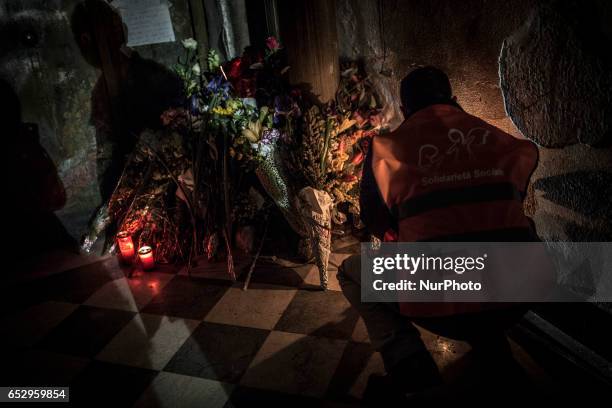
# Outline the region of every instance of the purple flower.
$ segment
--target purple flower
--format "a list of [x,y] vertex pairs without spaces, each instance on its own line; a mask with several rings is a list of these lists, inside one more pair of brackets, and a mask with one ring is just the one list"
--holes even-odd
[[261,142],[263,144],[273,144],[277,142],[275,141],[278,141],[280,137],[280,131],[277,129],[272,128],[274,129],[269,129],[264,131],[262,135]]
[[290,97],[286,95],[282,95],[280,96],[276,96],[274,100],[274,116],[273,120],[275,125],[278,125],[281,121],[283,117],[290,116],[297,117],[301,116],[301,111],[297,102]]
[[206,90],[208,94],[217,94],[221,95],[225,99],[229,98],[230,87],[230,82],[224,81],[223,77],[219,75],[220,76],[215,76],[212,80],[208,82],[206,86]]

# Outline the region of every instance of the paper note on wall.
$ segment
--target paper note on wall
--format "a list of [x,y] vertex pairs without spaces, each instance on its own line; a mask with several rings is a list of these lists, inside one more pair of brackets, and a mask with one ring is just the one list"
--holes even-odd
[[169,42],[175,41],[175,37],[171,19],[167,0],[117,0],[112,3],[119,11],[128,31],[128,46],[136,46]]

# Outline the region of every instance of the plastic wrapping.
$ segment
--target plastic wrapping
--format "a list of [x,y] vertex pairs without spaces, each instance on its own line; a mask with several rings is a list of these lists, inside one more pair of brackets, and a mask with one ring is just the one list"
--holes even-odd
[[303,218],[312,247],[312,253],[319,271],[320,281],[320,285],[322,289],[327,289],[328,285],[328,266],[331,249],[332,223],[332,216],[333,200],[329,194],[321,190],[317,190],[311,187],[305,187],[298,194],[300,202],[300,213]]
[[309,235],[299,214],[296,201],[296,197],[291,188],[287,177],[284,171],[285,166],[280,160],[277,144],[270,144],[268,149],[264,152],[265,158],[256,169],[256,174],[263,187],[279,209],[293,230],[299,235],[303,237]]

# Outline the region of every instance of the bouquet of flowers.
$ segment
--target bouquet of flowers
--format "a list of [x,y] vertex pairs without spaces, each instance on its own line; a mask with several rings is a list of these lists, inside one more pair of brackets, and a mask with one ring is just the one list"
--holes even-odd
[[341,81],[335,100],[323,107],[313,106],[305,113],[302,130],[302,141],[297,147],[297,170],[301,172],[307,180],[309,185],[327,192],[333,197],[333,220],[338,224],[345,222],[347,218],[340,208],[344,206],[353,216],[355,220],[359,220],[358,183],[361,177],[362,165],[372,137],[383,129],[381,111],[371,85],[355,63],[345,64],[341,74]]
[[[188,168],[187,153],[184,148],[181,135],[169,128],[159,131],[146,131],[141,134],[133,152],[127,162],[120,180],[109,201],[99,209],[93,220],[89,233],[84,238],[82,246],[87,252],[107,228],[115,228],[119,231],[125,231],[131,236],[138,248],[144,245],[154,246],[155,261],[165,263],[184,258],[183,248],[186,241],[181,229],[184,215],[175,197],[176,185],[173,181]],[[105,251],[111,251],[114,245],[106,246]]]

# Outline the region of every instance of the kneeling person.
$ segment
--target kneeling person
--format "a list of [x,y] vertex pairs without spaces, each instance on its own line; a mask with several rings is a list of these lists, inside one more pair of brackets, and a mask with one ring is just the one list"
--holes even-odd
[[[384,241],[414,242],[419,241],[433,241],[496,242],[537,240],[531,221],[524,213],[522,203],[529,179],[537,163],[538,151],[533,143],[515,138],[462,110],[452,95],[450,83],[445,73],[433,67],[415,69],[402,80],[400,94],[405,121],[392,133],[375,137],[365,162],[361,188],[361,203],[362,219],[371,233]],[[388,375],[385,380],[401,392],[416,392],[438,384],[440,379],[436,366],[413,323],[443,336],[468,341],[476,354],[498,366],[515,367],[504,331],[515,323],[526,311],[525,307],[500,308],[490,304],[410,303],[366,303],[361,301],[359,255],[344,260],[338,275],[343,292],[349,301],[361,313],[373,345],[381,353]]]

